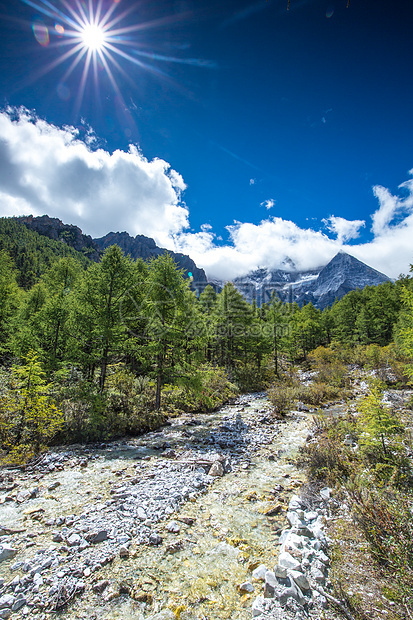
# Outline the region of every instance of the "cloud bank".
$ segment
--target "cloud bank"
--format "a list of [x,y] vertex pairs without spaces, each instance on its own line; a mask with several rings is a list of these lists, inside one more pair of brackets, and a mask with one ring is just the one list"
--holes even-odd
[[[182,201],[182,193],[186,187],[182,176],[161,159],[148,161],[136,147],[131,145],[128,152],[117,150],[111,153],[103,149],[93,149],[93,135],[89,134],[85,140],[80,140],[77,130],[72,127],[59,128],[38,118],[24,109],[18,110],[9,109],[0,113],[0,216],[25,215],[48,215],[79,226],[86,233],[98,238],[110,231],[127,231],[132,235],[143,234],[154,238],[160,246],[188,254],[206,271],[209,277],[223,280],[230,279],[261,267],[284,268],[288,256],[300,270],[309,270],[325,265],[341,248],[392,278],[408,271],[413,255],[413,177],[399,185],[399,196],[380,186],[371,188],[379,203],[369,222],[362,220],[350,220],[333,215],[323,220],[324,230],[305,229],[290,221],[275,216],[264,219],[259,223],[237,222],[228,225],[229,242],[223,246],[210,224],[204,224],[199,232],[189,232],[189,209]],[[364,226],[371,230],[372,240],[366,243],[354,244]],[[272,198],[261,203],[268,209],[274,206],[275,202]]]
[[166,162],[160,159],[149,161],[132,145],[128,152],[118,150],[110,153],[102,149],[92,150],[89,145],[79,139],[77,131],[72,127],[59,128],[39,119],[23,109],[0,113],[0,215],[5,216],[29,214],[38,215],[47,214],[78,226],[95,237],[102,236],[111,230],[126,230],[131,234],[143,234],[153,237],[161,244],[167,243],[171,235],[183,231],[188,225],[188,209],[181,204],[181,194],[186,186],[181,176]]

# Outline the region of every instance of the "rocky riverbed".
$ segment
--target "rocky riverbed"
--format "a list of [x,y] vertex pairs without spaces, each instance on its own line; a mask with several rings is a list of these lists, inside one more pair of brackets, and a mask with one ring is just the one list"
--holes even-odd
[[311,509],[294,493],[302,484],[301,476],[290,460],[309,432],[306,413],[293,412],[285,421],[275,421],[265,395],[249,395],[213,414],[179,417],[162,429],[138,438],[91,447],[73,446],[52,451],[25,472],[2,470],[0,482],[0,618],[48,618],[50,613],[66,618],[181,619],[246,618],[319,618],[321,610],[328,604],[323,594],[328,572],[327,546],[322,527],[327,510],[327,497],[320,497]]

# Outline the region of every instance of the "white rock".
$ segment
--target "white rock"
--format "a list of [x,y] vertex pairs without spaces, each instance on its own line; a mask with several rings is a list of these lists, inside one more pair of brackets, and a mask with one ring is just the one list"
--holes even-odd
[[263,581],[265,578],[265,573],[266,573],[268,569],[267,568],[264,564],[260,564],[252,573],[252,575],[254,579]]
[[299,509],[302,509],[302,503],[300,498],[298,495],[294,494],[291,498],[289,504],[289,511],[295,511]]
[[9,594],[6,594],[0,597],[0,609],[11,608],[15,601],[15,597]]
[[18,552],[18,550],[14,548],[7,544],[4,544],[0,545],[0,562],[14,557]]
[[319,493],[322,499],[326,501],[330,499],[331,495],[331,490],[329,487],[325,487],[319,491],[321,492]]
[[179,524],[175,521],[173,520],[168,524],[166,529],[170,532],[173,533],[178,533],[180,532],[180,528]]
[[259,616],[264,613],[266,611],[264,603],[264,597],[262,596],[258,596],[255,600],[252,605],[252,613],[253,617],[255,617]]
[[297,570],[301,570],[301,566],[300,562],[289,553],[287,552],[283,552],[279,554],[278,564],[281,566],[288,569]]

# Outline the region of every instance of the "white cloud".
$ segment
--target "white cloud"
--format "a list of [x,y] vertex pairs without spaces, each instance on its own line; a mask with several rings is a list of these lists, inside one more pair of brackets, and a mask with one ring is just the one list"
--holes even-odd
[[348,220],[344,218],[336,216],[331,216],[328,218],[322,220],[329,231],[337,235],[337,240],[341,243],[359,237],[360,233],[360,228],[365,227],[365,220]]
[[[293,222],[272,216],[258,223],[235,222],[227,227],[229,242],[225,242],[213,232],[211,224],[202,224],[200,232],[188,232],[189,210],[180,198],[186,186],[180,174],[170,168],[168,163],[159,159],[148,161],[136,147],[131,146],[128,152],[117,150],[111,153],[101,148],[93,150],[94,136],[88,131],[86,143],[78,138],[77,131],[71,127],[59,128],[30,115],[27,110],[0,112],[0,215],[45,214],[79,226],[87,233],[97,237],[112,230],[152,236],[160,246],[188,253],[212,278],[230,279],[260,267],[284,268],[288,256],[300,270],[313,269],[325,265],[341,248],[391,277],[407,272],[413,260],[413,177],[399,185],[399,196],[380,185],[372,189],[380,204],[372,216],[373,241],[356,245],[347,243],[357,238],[365,222],[361,220],[349,220],[333,215],[324,221],[327,227],[326,232],[301,227]],[[269,209],[275,205],[275,199],[268,199],[261,204]]]
[[160,159],[149,161],[132,145],[128,152],[118,150],[111,153],[102,149],[93,150],[84,142],[78,139],[77,131],[71,127],[59,128],[35,117],[26,110],[0,112],[0,215],[5,216],[24,214],[40,215],[45,214],[79,226],[94,237],[102,236],[111,230],[119,231],[126,230],[132,234],[143,234],[154,237],[160,245],[171,244],[171,235],[178,233],[188,226],[188,210],[180,201],[182,192],[186,186],[180,174],[170,168],[168,163]]
[[224,246],[217,244],[212,232],[202,236],[181,234],[178,238],[178,243],[198,264],[204,268],[209,276],[220,279],[231,279],[262,266],[274,269],[283,267],[286,256],[290,258],[299,270],[310,270],[326,264],[340,250],[346,251],[376,269],[395,279],[402,273],[407,273],[413,260],[413,177],[399,186],[401,196],[393,196],[388,189],[377,186],[372,189],[379,201],[379,206],[372,216],[372,232],[374,236],[371,241],[360,244],[348,244],[349,241],[358,237],[361,229],[365,224],[364,220],[349,220],[336,216],[330,216],[325,222],[328,232],[332,232],[338,237],[334,240],[322,232],[309,228],[302,228],[293,222],[275,217],[264,220],[258,224],[237,222],[228,227],[231,243]]
[[269,210],[275,206],[275,202],[277,202],[273,199],[267,199],[260,204],[260,206],[264,206],[267,210]]
[[254,185],[256,183],[256,179],[254,178],[250,178],[249,183],[250,185]]
[[237,222],[227,228],[230,234],[231,244],[223,245],[217,245],[213,233],[181,234],[176,241],[180,251],[190,254],[197,264],[205,269],[208,275],[213,278],[224,279],[231,279],[263,266],[275,269],[280,267],[288,256],[299,269],[313,269],[326,264],[342,246],[336,241],[331,239],[324,234],[310,229],[302,229],[293,222],[274,217],[257,224]]

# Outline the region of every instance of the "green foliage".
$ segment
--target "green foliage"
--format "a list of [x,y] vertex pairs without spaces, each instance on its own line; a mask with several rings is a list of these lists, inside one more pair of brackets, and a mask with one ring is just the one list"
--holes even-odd
[[17,285],[17,279],[18,273],[10,256],[2,249],[0,252],[0,354],[8,353],[9,345],[9,341],[12,331],[12,319],[17,313],[20,301],[20,292]]
[[340,359],[338,359],[334,349],[319,346],[308,355],[308,360],[317,374],[317,381],[321,383],[325,383],[331,386],[338,387],[344,387],[346,383],[345,379],[348,374],[348,369]]
[[360,410],[362,414],[358,421],[359,437],[359,443],[367,452],[380,453],[382,457],[387,457],[389,450],[389,440],[403,433],[404,429],[399,420],[397,420],[389,408],[383,404],[383,385],[377,380],[371,380],[369,394],[363,398],[359,405]]
[[162,392],[163,409],[170,414],[176,414],[182,412],[204,412],[213,411],[229,400],[237,395],[238,391],[237,387],[229,381],[227,375],[223,369],[206,365],[202,365],[195,373],[192,382],[185,387],[177,385],[165,385]]
[[13,260],[18,272],[18,285],[25,289],[32,287],[38,280],[57,259],[63,257],[74,257],[84,268],[89,262],[82,253],[78,252],[63,242],[50,239],[29,229],[17,218],[0,218],[0,250],[5,250]]
[[50,395],[50,386],[46,384],[43,371],[37,355],[34,351],[30,351],[25,358],[25,364],[12,369],[9,385],[2,392],[0,398],[0,437],[1,445],[7,454],[3,457],[3,461],[12,463],[24,460],[42,451],[55,437],[63,425],[62,413],[57,407]]

